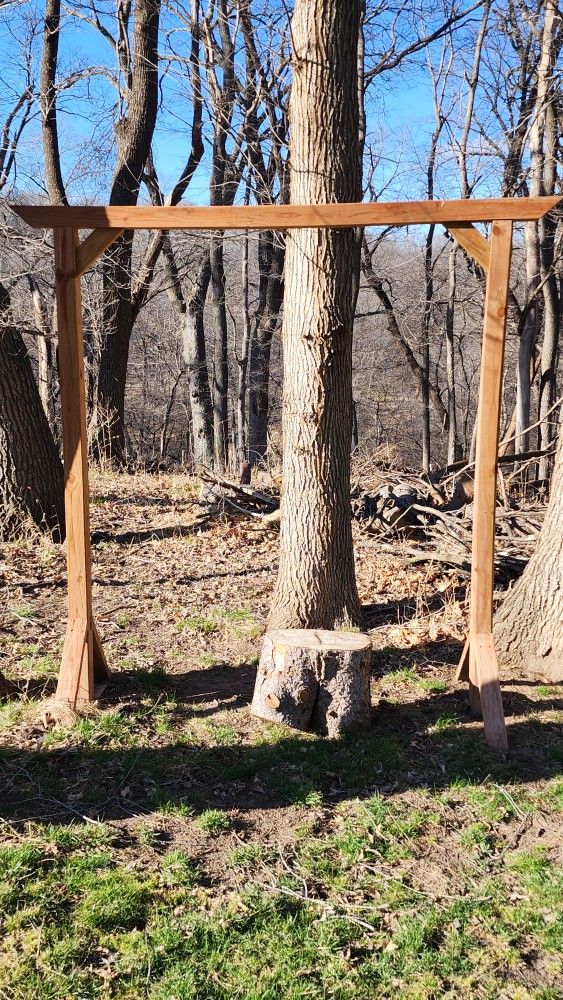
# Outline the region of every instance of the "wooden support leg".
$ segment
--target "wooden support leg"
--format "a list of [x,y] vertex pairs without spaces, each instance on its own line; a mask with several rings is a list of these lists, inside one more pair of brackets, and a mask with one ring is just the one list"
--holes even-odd
[[[508,749],[497,664],[492,635],[494,572],[494,542],[497,460],[506,320],[512,240],[512,221],[495,221],[492,225],[491,250],[486,294],[477,427],[472,556],[470,627],[468,653],[469,698],[472,710],[483,717],[486,740],[491,746],[502,751]],[[460,674],[464,674],[466,657],[460,667]]]
[[469,665],[470,643],[469,636],[465,641],[463,649],[455,675],[455,680],[458,682],[469,680]]
[[508,749],[507,737],[498,674],[498,668],[492,633],[488,633],[481,635],[477,634],[474,638],[474,652],[476,664],[482,714],[487,742],[494,748],[503,751]]
[[55,266],[64,461],[69,623],[67,628],[57,689],[57,698],[75,707],[93,700],[95,696],[95,682],[108,680],[109,672],[93,618],[92,603],[87,442],[80,279],[77,275],[77,257],[78,235],[76,229],[54,229]]

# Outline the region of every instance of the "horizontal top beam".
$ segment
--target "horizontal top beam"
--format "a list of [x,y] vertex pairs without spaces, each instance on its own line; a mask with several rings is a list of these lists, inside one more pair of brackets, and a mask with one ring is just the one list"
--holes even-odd
[[560,197],[537,197],[531,198],[469,199],[465,200],[326,204],[322,205],[270,205],[225,207],[173,206],[49,206],[13,205],[13,210],[32,227],[39,228],[112,229],[180,229],[189,230],[218,229],[226,230],[316,228],[341,228],[361,226],[400,226],[412,224],[479,222],[499,220],[537,220],[559,203]]

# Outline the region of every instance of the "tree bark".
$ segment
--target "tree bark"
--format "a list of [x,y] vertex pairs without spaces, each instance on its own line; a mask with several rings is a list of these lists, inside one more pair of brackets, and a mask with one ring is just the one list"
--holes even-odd
[[249,374],[249,403],[248,407],[249,437],[248,453],[251,465],[265,460],[268,444],[269,387],[270,359],[273,336],[278,326],[283,297],[283,276],[285,252],[285,243],[279,234],[264,232],[259,235],[259,301],[256,320],[251,340]]
[[[284,346],[283,463],[279,572],[272,602],[271,622],[274,627],[330,629],[342,623],[360,623],[361,613],[355,578],[350,509],[350,459],[352,424],[352,331],[358,283],[360,242],[353,231],[296,230],[287,236],[283,342]],[[292,203],[317,203],[361,200],[357,64],[361,3],[335,4],[327,0],[296,0],[292,24],[294,74],[290,104],[290,193]]]
[[[247,231],[243,238],[241,267],[242,309],[240,352],[236,357],[238,368],[237,404],[236,417],[236,450],[238,466],[242,469],[248,464],[248,411],[247,407],[248,389],[248,368],[250,348],[250,319],[249,296],[249,235]],[[249,184],[247,180],[245,204],[248,204]]]
[[[103,271],[103,339],[101,351],[96,404],[97,452],[118,463],[123,462],[125,445],[124,415],[126,382],[129,347],[134,320],[132,289],[132,231],[127,231],[115,244],[104,260]],[[109,200],[110,205],[131,206],[136,204],[143,170],[149,156],[158,107],[158,40],[160,0],[136,0],[133,30],[133,60],[131,66],[127,61],[123,67],[127,81],[127,114],[122,116],[115,127],[118,146],[118,159]],[[121,6],[118,18],[124,43],[126,36],[130,6],[125,11]],[[122,59],[128,46],[124,44],[117,48]]]
[[338,737],[345,733],[366,727],[370,719],[370,675],[371,643],[369,637],[360,633],[298,629],[269,631],[264,639],[251,711],[255,716],[304,730],[311,727],[323,735]]
[[500,664],[526,676],[540,676],[554,682],[563,681],[563,423],[560,430],[560,439],[552,481],[550,502],[535,550],[524,572],[502,603],[496,615],[494,629],[495,645]]
[[186,304],[183,339],[184,359],[187,369],[189,384],[192,421],[193,460],[195,471],[210,470],[214,467],[213,416],[207,362],[203,312],[211,275],[210,256],[206,251],[195,280],[194,288]]
[[55,204],[68,205],[62,174],[58,135],[56,97],[57,93],[56,80],[60,31],[60,15],[61,5],[60,0],[46,0],[42,55],[40,73],[40,96],[45,178],[50,201]]
[[447,395],[448,403],[448,444],[447,459],[448,465],[455,463],[460,458],[457,433],[456,393],[455,370],[454,329],[456,290],[456,265],[457,247],[453,240],[448,252],[448,295],[446,307],[445,326],[446,352]]
[[50,533],[54,541],[63,541],[65,535],[63,467],[41,401],[26,347],[21,334],[12,326],[7,325],[0,328],[0,539],[16,538],[29,518],[42,530]]
[[227,469],[229,449],[228,403],[229,399],[228,340],[228,329],[225,296],[225,279],[223,234],[213,235],[210,242],[211,290],[210,310],[212,315],[213,339],[212,394],[215,468],[220,473],[224,473]]
[[[556,68],[563,44],[561,25],[562,18],[556,0],[546,0],[541,38],[535,115],[530,131],[531,172],[533,181],[536,174],[540,175],[535,185],[538,194],[552,195],[556,190],[558,152],[560,141],[560,125],[556,108],[560,78]],[[546,419],[547,412],[552,407],[556,397],[557,359],[559,340],[560,313],[559,282],[554,270],[557,222],[551,215],[538,221],[539,256],[544,312],[544,322],[539,389],[539,417],[541,421],[538,445],[541,450],[547,450],[554,437],[554,428]],[[539,462],[539,478],[547,481],[551,459],[544,456]]]

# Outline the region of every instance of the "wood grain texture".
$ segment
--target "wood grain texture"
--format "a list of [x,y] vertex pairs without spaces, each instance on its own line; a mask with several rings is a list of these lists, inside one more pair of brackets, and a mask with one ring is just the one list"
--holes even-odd
[[492,633],[478,634],[473,637],[474,650],[478,676],[480,697],[486,741],[494,749],[504,752],[508,750],[508,743],[502,701],[498,676],[498,668]]
[[268,205],[224,207],[218,206],[125,206],[46,206],[12,205],[12,210],[31,226],[38,228],[71,227],[77,229],[220,229],[224,230],[261,229],[343,228],[365,226],[429,224],[443,224],[449,228],[457,223],[502,220],[536,220],[560,203],[559,196],[550,197],[416,201],[411,202]]
[[77,246],[77,276],[81,275],[93,265],[96,261],[115,241],[122,233],[124,229],[104,228],[94,230]]
[[470,640],[468,636],[465,641],[461,656],[456,670],[455,677],[456,682],[466,681],[469,680],[469,668],[470,646]]
[[87,444],[80,281],[76,276],[76,253],[79,235],[72,229],[55,230],[55,263],[61,399],[61,410],[64,450],[65,496],[68,548],[67,554],[70,620],[76,618],[89,620],[91,613],[90,541],[89,534]]
[[[494,543],[498,444],[504,351],[512,242],[512,222],[500,220],[493,223],[492,228],[490,262],[486,292],[477,425],[472,553],[469,664],[469,703],[474,714],[483,714],[486,736],[489,740],[489,723],[485,717],[490,707],[483,705],[477,660],[476,636],[492,634],[494,574]],[[498,700],[501,696],[495,658],[489,667],[487,687],[498,686]],[[494,695],[487,689],[486,697],[490,702]]]
[[478,423],[476,445],[473,534],[472,545],[471,614],[471,635],[482,634],[492,632],[494,534],[495,520],[497,463],[500,409],[512,238],[512,223],[508,221],[493,222],[491,257],[486,294],[478,410]]
[[329,737],[338,737],[345,732],[365,728],[369,723],[371,710],[370,689],[371,639],[365,634],[325,630],[282,629],[269,631],[264,637],[251,709],[252,715],[303,730],[310,728]]
[[448,230],[460,246],[486,271],[488,272],[490,256],[490,243],[479,231],[475,229],[472,223],[456,223],[458,224],[447,226]]
[[[77,263],[78,233],[72,229],[56,229],[54,235],[57,314],[65,486],[65,512],[67,531],[67,564],[69,624],[65,641],[56,697],[74,706],[94,698],[94,630],[92,603],[87,440],[80,278],[76,277]],[[107,666],[96,632],[96,660],[98,673],[107,676]]]
[[66,632],[56,693],[57,700],[69,705],[75,707],[79,701],[88,701],[89,697],[91,678],[91,664],[88,620],[84,618],[74,618],[69,621]]

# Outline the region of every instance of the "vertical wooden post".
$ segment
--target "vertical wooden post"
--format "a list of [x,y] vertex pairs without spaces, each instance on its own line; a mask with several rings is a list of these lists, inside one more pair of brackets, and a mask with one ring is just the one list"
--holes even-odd
[[78,232],[71,228],[56,228],[54,233],[56,293],[65,484],[65,507],[67,550],[68,596],[69,617],[57,689],[57,698],[73,706],[93,700],[95,679],[107,678],[109,672],[94,623],[92,609],[91,560],[89,516],[88,462],[84,372],[82,317],[80,279],[77,275]]
[[507,741],[496,657],[492,637],[494,574],[494,543],[498,444],[506,322],[513,226],[512,221],[495,221],[492,225],[491,251],[486,293],[477,425],[472,553],[470,628],[468,648],[463,652],[468,655],[469,693],[472,710],[482,713],[487,742],[496,749],[507,750]]

